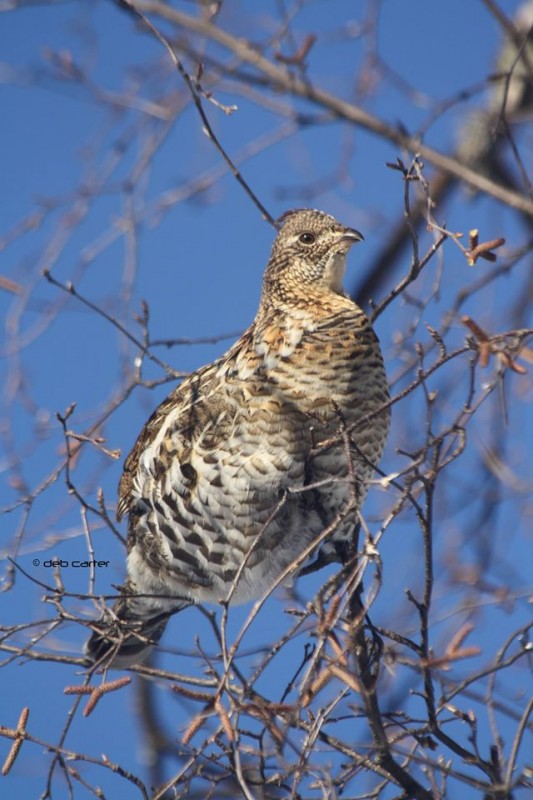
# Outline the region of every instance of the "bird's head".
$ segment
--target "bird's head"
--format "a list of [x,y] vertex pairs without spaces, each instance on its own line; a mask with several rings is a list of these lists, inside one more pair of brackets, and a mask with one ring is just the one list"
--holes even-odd
[[286,212],[278,221],[279,231],[274,243],[265,275],[265,285],[275,285],[288,291],[318,289],[343,294],[342,286],[347,252],[354,243],[364,240],[362,234],[352,228],[344,226],[331,216],[317,210],[307,209],[299,209]]

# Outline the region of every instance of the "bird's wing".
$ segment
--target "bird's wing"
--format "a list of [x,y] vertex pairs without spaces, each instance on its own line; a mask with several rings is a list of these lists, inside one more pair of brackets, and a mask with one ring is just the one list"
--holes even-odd
[[253,337],[252,325],[227,352],[214,362],[199,369],[190,375],[170,393],[155,410],[145,424],[125,462],[118,492],[117,518],[119,522],[125,514],[130,512],[134,502],[133,486],[142,455],[155,439],[171,413],[176,419],[184,449],[190,448],[207,423],[214,421],[220,411],[221,398],[219,390],[220,383],[233,376],[246,379],[260,367],[257,357],[253,358],[250,348]]
[[[132,491],[135,476],[139,468],[140,459],[144,451],[150,446],[157,436],[162,426],[172,412],[183,417],[183,428],[181,432],[184,439],[190,438],[195,406],[202,392],[203,384],[209,383],[209,374],[215,367],[215,363],[197,371],[191,375],[172,391],[168,397],[156,408],[144,426],[125,462],[122,476],[119,485],[117,515],[119,521],[131,510],[134,500],[134,496]],[[184,413],[188,407],[190,414]]]

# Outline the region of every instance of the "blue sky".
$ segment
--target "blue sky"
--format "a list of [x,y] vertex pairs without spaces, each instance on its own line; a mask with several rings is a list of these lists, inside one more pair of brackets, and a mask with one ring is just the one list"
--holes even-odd
[[[17,553],[17,561],[40,580],[51,582],[50,571],[32,569],[32,559],[81,559],[87,552],[78,504],[60,479],[40,494],[27,520],[19,499],[42,483],[61,459],[63,438],[55,413],[77,403],[69,424],[79,433],[87,429],[123,389],[138,352],[108,321],[41,278],[47,266],[59,282],[74,281],[77,290],[140,338],[141,331],[133,316],[145,299],[149,306],[151,339],[214,337],[243,330],[254,316],[273,232],[232,176],[222,173],[220,157],[203,133],[195,109],[189,105],[165,131],[163,122],[135,108],[124,111],[105,103],[109,97],[155,99],[168,106],[184,104],[188,95],[159,44],[135,29],[130,18],[107,2],[34,5],[0,15],[0,86],[3,122],[0,126],[0,273],[25,288],[21,296],[0,290],[0,307],[6,335],[1,348],[3,453],[0,507],[14,509],[2,516],[1,556]],[[440,102],[491,74],[501,32],[482,2],[382,2],[378,27],[378,51],[392,72],[363,94],[356,82],[368,52],[368,39],[359,35],[365,6],[342,0],[317,0],[304,5],[291,27],[299,39],[312,32],[319,37],[309,56],[309,79],[392,123],[416,132]],[[270,110],[226,83],[213,89],[218,102],[239,106],[231,116],[206,103],[211,125],[233,158],[264,136],[277,141],[242,163],[243,174],[274,218],[288,207],[316,205],[363,232],[366,240],[351,253],[345,286],[355,287],[370,268],[392,224],[402,215],[403,185],[399,174],[384,165],[402,155],[397,147],[371,134],[330,120],[293,133],[274,111],[317,113],[311,105],[270,93]],[[505,383],[510,417],[506,426],[497,391],[479,413],[469,435],[468,454],[451,467],[438,498],[438,561],[444,576],[448,557],[458,548],[465,565],[480,565],[481,544],[493,531],[478,529],[485,488],[497,494],[501,507],[486,583],[513,587],[513,598],[499,606],[488,589],[475,616],[477,641],[484,650],[474,665],[488,664],[507,635],[529,619],[525,603],[531,504],[504,482],[479,489],[475,471],[488,448],[502,441],[501,461],[524,485],[531,481],[531,378],[508,374]],[[57,742],[72,702],[62,688],[82,680],[72,666],[26,662],[4,668],[0,725],[14,725],[23,704],[31,708],[29,731],[44,742]],[[93,503],[101,486],[110,515],[114,509],[122,462],[147,416],[170,389],[168,382],[153,389],[137,388],[102,428],[106,448],[123,452],[117,461],[86,447],[75,472],[75,484]],[[111,694],[87,721],[78,714],[66,746],[109,757],[148,778],[133,690]],[[375,605],[382,624],[410,616],[404,592],[420,564],[420,534],[407,514],[390,529],[381,546],[387,586]],[[504,235],[508,254],[525,243],[528,233],[514,215],[486,196],[473,198],[462,188],[438,218],[455,232],[480,227],[481,238]],[[471,286],[491,265],[468,268],[457,247],[448,241],[440,261],[417,281],[415,295],[427,296],[439,270],[445,270],[438,298],[425,309],[416,335],[424,344],[430,339],[423,322],[437,326],[461,286]],[[526,262],[466,303],[464,310],[492,332],[527,325],[515,302],[531,264]],[[193,638],[198,634],[209,651],[216,649],[208,623],[194,608],[174,619],[163,643],[179,653],[163,655],[161,665],[190,675],[200,668]],[[276,32],[276,2],[225,2],[218,24],[233,33],[264,42]],[[423,400],[416,395],[394,410],[393,435],[382,466],[387,473],[406,466],[395,448],[416,449],[422,438]],[[49,761],[41,746],[25,744],[14,769],[3,781],[9,794],[35,798],[43,790]],[[1,596],[3,624],[54,617],[52,608],[42,602],[43,591],[18,573],[14,589]],[[444,580],[437,585],[436,639],[446,641],[471,612],[464,604],[480,597]],[[414,319],[414,307],[398,300],[379,318],[377,327],[393,381],[403,368],[398,337]],[[91,520],[95,556],[111,563],[97,574],[96,593],[107,593],[124,578],[124,553],[108,529]],[[215,358],[233,339],[152,351],[176,370],[187,372]],[[437,427],[456,415],[470,377],[465,367],[445,390],[446,372],[439,372],[430,387],[442,393],[436,412]],[[279,637],[288,625],[282,602],[274,597],[244,644],[251,651]],[[444,153],[453,151],[465,106],[460,103],[432,124],[424,141]],[[165,725],[175,738],[186,727],[190,705],[155,684]],[[85,634],[80,625],[64,625],[46,641],[60,653],[79,654]],[[379,520],[394,499],[376,488],[365,509],[370,520]],[[120,778],[82,768],[114,798],[124,788]],[[65,578],[70,592],[87,592],[87,577],[69,570]],[[56,66],[71,60],[83,68],[85,80],[67,79]],[[148,169],[140,170],[143,154],[157,136],[165,136]],[[129,202],[140,219],[135,236],[123,235]],[[221,175],[206,191],[189,196],[196,181],[220,170]],[[446,343],[459,347],[466,331],[455,318]],[[287,648],[287,675],[299,660],[303,639]],[[229,632],[238,632],[250,608],[232,610]],[[162,380],[162,368],[146,361],[142,372],[147,380]],[[524,690],[525,671],[517,670],[517,680],[505,687],[509,695]],[[89,617],[93,610],[88,601],[73,601],[74,613]],[[302,188],[323,181],[326,187],[309,200]],[[267,690],[281,679],[275,667],[262,679]],[[316,576],[300,590],[310,598],[323,578]],[[397,268],[382,289],[385,295],[401,276]],[[454,678],[473,670],[471,662],[455,667]],[[161,209],[161,200],[181,190],[180,198]],[[512,737],[515,725],[501,719],[504,736]],[[24,235],[9,235],[34,214]],[[208,45],[207,55],[228,58],[220,48]],[[197,14],[193,3],[173,3],[187,13]],[[487,101],[482,92],[469,101],[471,109]],[[431,245],[431,233],[421,231],[422,249]],[[129,196],[123,181],[137,175]],[[77,785],[75,797],[91,796]],[[56,797],[67,797],[59,780]],[[388,685],[391,697],[403,687]]]

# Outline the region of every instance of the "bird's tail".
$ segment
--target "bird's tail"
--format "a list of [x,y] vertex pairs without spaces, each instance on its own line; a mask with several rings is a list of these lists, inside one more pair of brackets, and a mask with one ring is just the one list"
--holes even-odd
[[111,610],[105,613],[103,617],[93,625],[93,633],[85,645],[84,653],[88,661],[106,667],[123,669],[143,662],[158,643],[165,629],[170,616],[191,604],[186,600],[174,600],[171,606],[165,603],[162,611],[161,604],[148,597],[127,593],[119,598]]

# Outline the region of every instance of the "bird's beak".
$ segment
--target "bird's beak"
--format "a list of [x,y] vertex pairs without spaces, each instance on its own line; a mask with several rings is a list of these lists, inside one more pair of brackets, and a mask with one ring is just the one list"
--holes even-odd
[[364,241],[364,236],[358,231],[354,229],[350,228],[346,228],[343,232],[340,237],[340,241],[346,243],[350,245],[360,241]]

